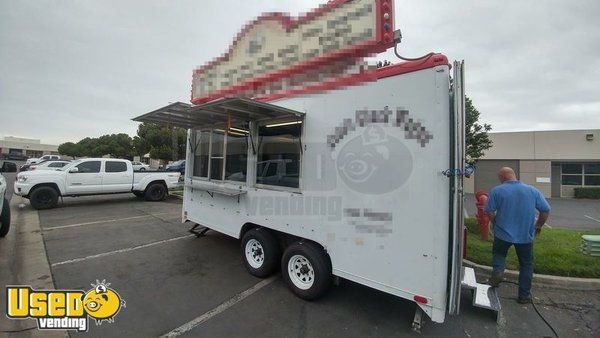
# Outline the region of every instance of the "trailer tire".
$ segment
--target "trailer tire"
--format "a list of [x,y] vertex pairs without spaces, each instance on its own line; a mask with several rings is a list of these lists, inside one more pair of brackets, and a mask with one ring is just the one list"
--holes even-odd
[[5,197],[3,204],[2,210],[0,212],[0,237],[5,237],[9,231],[10,227],[11,219],[10,208],[8,200]]
[[167,195],[167,189],[166,187],[163,183],[157,182],[153,183],[151,183],[146,189],[144,193],[146,201],[161,201],[165,199]]
[[34,189],[29,195],[30,203],[33,208],[37,210],[41,210],[54,208],[57,204],[59,195],[56,189],[52,187],[46,186],[42,186]]
[[329,258],[323,248],[311,242],[301,241],[290,245],[285,251],[282,259],[281,268],[283,278],[293,293],[300,298],[307,300],[314,300],[320,298],[326,293],[330,286],[332,281],[332,272]]
[[278,267],[281,256],[281,251],[277,239],[268,229],[262,228],[253,228],[245,233],[242,238],[240,249],[246,267],[251,275],[261,278],[265,278],[272,274]]

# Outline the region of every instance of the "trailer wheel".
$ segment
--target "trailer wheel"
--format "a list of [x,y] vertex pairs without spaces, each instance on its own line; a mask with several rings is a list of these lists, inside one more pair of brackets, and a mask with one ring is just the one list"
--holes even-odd
[[328,258],[324,250],[316,244],[309,242],[298,242],[289,246],[284,253],[281,266],[283,277],[287,284],[294,294],[303,299],[308,300],[313,300],[322,297],[327,291],[331,284],[332,278],[331,266]]
[[269,230],[262,228],[255,228],[246,232],[242,238],[241,247],[241,252],[247,269],[249,273],[257,277],[262,278],[269,276],[277,269],[281,253],[277,239]]
[[40,186],[42,187],[35,188],[29,197],[30,203],[34,209],[38,210],[49,209],[53,208],[57,205],[58,201],[58,192],[54,188],[47,186]]
[[5,237],[9,231],[10,228],[11,218],[9,202],[5,199],[4,200],[2,209],[0,212],[0,237]]
[[166,187],[163,183],[157,182],[149,185],[146,189],[144,194],[147,201],[161,201],[165,199],[167,195],[167,189]]

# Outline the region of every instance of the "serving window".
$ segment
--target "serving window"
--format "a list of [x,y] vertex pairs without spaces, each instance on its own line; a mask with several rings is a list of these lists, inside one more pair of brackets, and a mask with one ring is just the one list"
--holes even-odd
[[236,126],[227,130],[221,129],[196,130],[194,133],[194,143],[192,146],[194,160],[193,167],[193,176],[218,181],[227,181],[246,182],[248,141],[248,130],[246,126]]
[[258,130],[258,144],[256,175],[256,184],[275,186],[294,188],[299,188],[299,180],[300,176],[302,144],[301,145],[302,123],[301,119],[293,121],[261,125]]

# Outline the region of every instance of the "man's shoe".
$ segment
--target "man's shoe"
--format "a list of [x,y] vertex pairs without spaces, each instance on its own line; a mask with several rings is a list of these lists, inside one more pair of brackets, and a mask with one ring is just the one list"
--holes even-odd
[[503,276],[502,278],[499,274],[493,273],[489,279],[488,282],[489,285],[495,288],[497,288],[503,280]]
[[529,296],[525,298],[520,298],[520,296],[517,300],[517,302],[520,304],[528,304],[532,303],[532,301],[531,296]]

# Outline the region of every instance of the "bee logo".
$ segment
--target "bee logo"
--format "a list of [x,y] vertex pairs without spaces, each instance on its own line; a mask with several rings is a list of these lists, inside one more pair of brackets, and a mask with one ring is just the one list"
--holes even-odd
[[83,301],[83,305],[88,315],[96,320],[96,324],[100,325],[103,321],[114,322],[115,315],[119,312],[122,307],[125,307],[125,302],[115,290],[108,287],[111,285],[104,280],[101,282],[97,280],[95,284],[91,284],[93,288],[86,292]]

